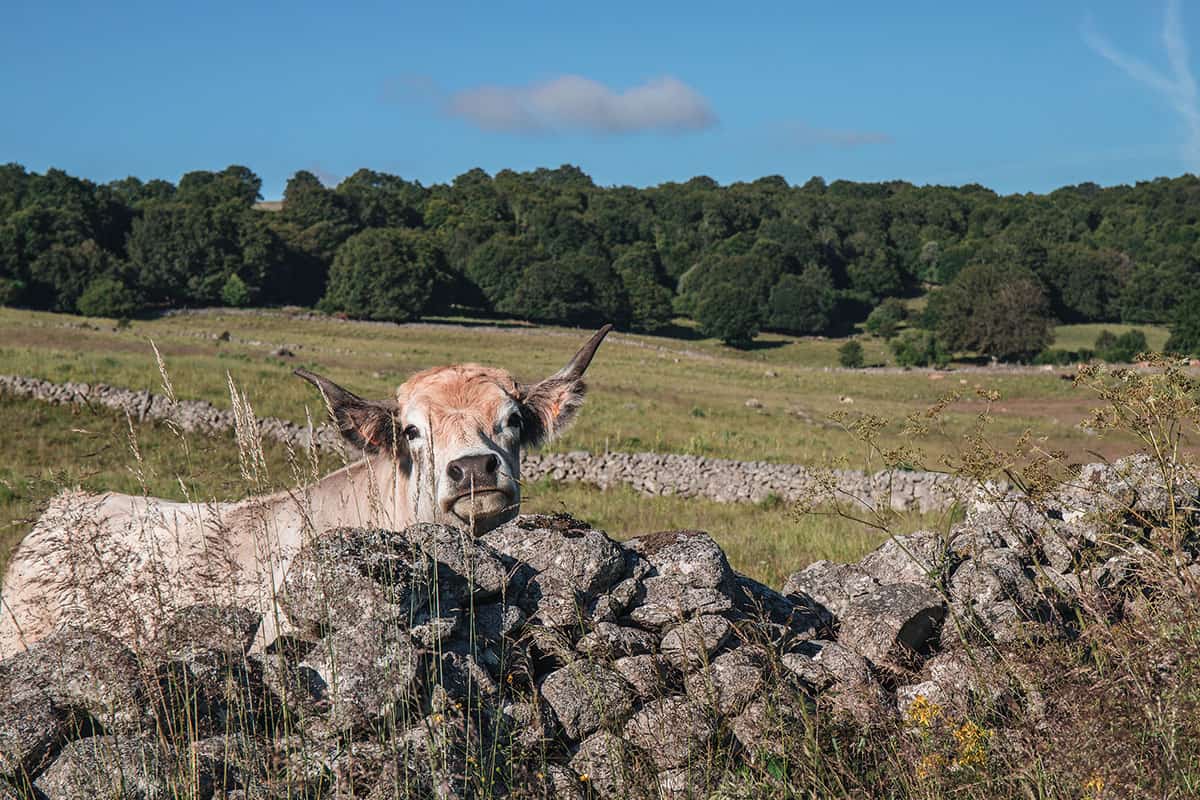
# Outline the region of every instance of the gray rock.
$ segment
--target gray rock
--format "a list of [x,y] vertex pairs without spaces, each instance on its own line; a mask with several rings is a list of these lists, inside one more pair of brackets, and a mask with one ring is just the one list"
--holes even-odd
[[542,697],[554,713],[568,739],[581,740],[603,726],[607,727],[624,722],[633,708],[634,690],[619,674],[596,664],[578,661],[549,674],[540,687]]
[[73,735],[77,724],[42,692],[35,690],[30,691],[5,681],[0,672],[0,778],[7,777],[15,778],[36,774],[51,762],[59,746]]
[[931,641],[936,640],[946,609],[941,595],[929,587],[911,583],[902,583],[879,587],[870,594],[854,598],[842,614],[838,642],[857,652],[875,664],[881,666],[907,662],[926,650]]
[[875,591],[878,584],[874,578],[856,565],[838,564],[821,560],[813,563],[804,569],[791,575],[784,584],[783,594],[788,596],[797,595],[804,601],[811,599],[839,618],[845,613],[851,601],[858,597],[867,595]]
[[416,701],[422,675],[422,656],[409,634],[394,622],[369,617],[356,626],[336,631],[320,643],[302,664],[312,669],[324,684],[322,698],[330,704],[330,723],[338,729],[369,727],[388,719]]
[[949,585],[949,595],[952,601],[980,606],[989,606],[1005,600],[1012,600],[1023,606],[1032,607],[1039,599],[1034,583],[1017,554],[1007,547],[982,551],[974,557],[963,562],[952,574]]
[[588,610],[588,617],[595,622],[614,622],[628,611],[642,590],[642,585],[639,579],[631,577],[622,581],[603,594],[595,598]]
[[201,761],[188,770],[183,763],[173,769],[174,754],[162,751],[154,738],[96,736],[69,742],[54,762],[35,782],[35,787],[49,800],[91,800],[102,797],[119,797],[131,800],[153,800],[182,796],[211,797],[213,788],[209,765]]
[[713,615],[702,615],[672,628],[664,635],[661,644],[661,653],[668,662],[682,670],[695,669],[709,662],[710,657],[725,643],[732,631],[732,627],[728,621],[722,617]]
[[716,728],[711,718],[703,709],[686,698],[675,696],[649,702],[629,720],[624,729],[625,738],[648,755],[650,761],[659,770],[677,768],[695,759],[703,752],[715,733]]
[[207,604],[199,604],[182,608],[174,614],[169,622],[160,629],[156,638],[157,648],[169,659],[185,660],[198,653],[209,651],[241,655],[250,648],[261,621],[261,615],[242,607]]
[[556,730],[552,720],[541,705],[535,702],[511,702],[503,705],[499,713],[503,723],[501,740],[509,744],[517,751],[540,757],[546,748],[552,746]]
[[673,577],[682,585],[697,588],[721,588],[729,586],[733,578],[733,573],[722,550],[708,534],[701,531],[686,530],[655,533],[626,540],[624,544],[637,552],[653,566],[658,576]]
[[823,691],[835,685],[858,686],[872,682],[869,665],[863,657],[847,647],[832,641],[811,640],[799,643],[794,651],[784,654],[781,659],[783,666],[814,691]]
[[619,658],[613,662],[613,667],[633,688],[640,698],[654,698],[662,696],[668,681],[669,667],[665,659],[657,655],[639,655]]
[[555,572],[543,572],[530,577],[521,591],[518,602],[531,621],[544,626],[570,628],[577,627],[586,621],[586,598],[570,580]]
[[682,584],[673,576],[652,576],[643,581],[644,597],[629,613],[629,619],[643,626],[658,629],[686,620],[696,615],[724,613],[733,608],[733,600],[728,593],[716,588],[702,587],[693,587]]
[[368,617],[406,617],[411,607],[422,604],[433,581],[432,567],[418,556],[417,550],[399,534],[385,530],[341,528],[325,532],[300,549],[289,567],[279,598],[279,605],[300,634],[315,639],[326,633],[353,626]]
[[457,528],[429,523],[418,523],[402,531],[402,536],[435,563],[439,590],[450,594],[464,607],[473,599],[477,602],[487,601],[499,596],[508,585],[510,574],[496,550],[483,540],[477,539],[465,531]]
[[483,640],[493,642],[516,635],[527,620],[525,614],[518,606],[500,602],[476,606],[471,617],[474,635]]
[[581,653],[593,658],[611,658],[649,653],[657,648],[659,639],[653,634],[637,628],[627,627],[607,622],[599,622],[576,643],[575,649]]
[[768,655],[757,647],[747,645],[729,650],[714,657],[710,663],[687,675],[683,681],[689,697],[704,708],[715,710],[722,716],[736,717],[763,688],[766,682]]
[[631,756],[629,745],[619,737],[606,731],[599,731],[584,740],[570,761],[570,766],[576,773],[580,782],[601,798],[616,800],[636,797],[639,780]]
[[859,561],[859,567],[882,584],[901,583],[936,584],[946,561],[947,547],[941,535],[930,531],[920,531],[891,537],[878,548]]
[[542,573],[553,573],[579,592],[593,597],[622,579],[626,563],[621,548],[603,532],[565,516],[525,515],[484,535],[481,539],[497,551]]
[[729,728],[738,742],[747,752],[752,760],[757,760],[761,754],[783,756],[788,743],[795,740],[796,731],[802,730],[814,709],[808,699],[794,691],[784,689],[780,691],[768,692],[752,701],[739,715],[729,722]]

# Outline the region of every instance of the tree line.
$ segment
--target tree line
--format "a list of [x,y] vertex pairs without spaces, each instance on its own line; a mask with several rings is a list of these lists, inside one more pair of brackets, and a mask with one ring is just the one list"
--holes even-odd
[[[13,163],[0,168],[0,304],[119,318],[171,307],[298,304],[367,319],[402,321],[425,315],[469,311],[586,327],[610,320],[623,328],[651,332],[668,329],[677,316],[692,318],[705,333],[744,346],[762,329],[792,334],[845,334],[861,321],[905,351],[936,353],[969,350],[1003,359],[1030,359],[1049,345],[1053,321],[1172,324],[1180,351],[1200,350],[1200,212],[1200,180],[1192,175],[1105,188],[1089,183],[1038,194],[1002,196],[977,184],[955,187],[812,180],[798,187],[777,176],[722,187],[707,176],[643,189],[598,186],[576,166],[489,175],[479,168],[432,187],[364,168],[331,188],[304,170],[289,179],[280,212],[261,210],[261,179],[245,166],[187,173],[177,182],[131,178],[100,185],[53,168],[40,175]],[[907,321],[903,297],[930,296],[923,313]]]

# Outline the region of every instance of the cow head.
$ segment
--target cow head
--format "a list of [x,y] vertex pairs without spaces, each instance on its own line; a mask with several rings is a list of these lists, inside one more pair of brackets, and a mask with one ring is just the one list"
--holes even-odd
[[585,395],[584,373],[611,326],[606,324],[584,345],[565,367],[550,377],[532,384],[519,383],[507,371],[471,364],[438,367],[415,374],[398,388],[394,401],[376,402],[362,399],[325,378],[301,369],[295,373],[320,388],[332,417],[349,443],[369,454],[393,459],[397,470],[406,475],[410,518],[416,521],[452,524],[483,533],[517,516],[520,503],[520,448],[534,447],[563,431],[575,417]]

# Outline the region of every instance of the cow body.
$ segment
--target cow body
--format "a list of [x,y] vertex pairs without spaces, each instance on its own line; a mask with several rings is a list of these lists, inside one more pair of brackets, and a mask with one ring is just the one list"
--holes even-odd
[[264,613],[258,646],[269,644],[287,625],[274,602],[292,558],[311,536],[334,527],[353,526],[399,530],[417,521],[442,522],[478,534],[514,517],[520,506],[520,447],[538,444],[569,423],[583,397],[582,372],[607,330],[607,326],[558,374],[537,384],[521,385],[504,371],[469,364],[440,368],[413,375],[387,403],[370,403],[313,374],[297,372],[320,388],[332,416],[349,442],[363,451],[363,459],[308,486],[233,503],[189,503],[111,493],[96,495],[71,490],[56,497],[16,550],[0,590],[0,659],[17,653],[59,628],[78,625],[101,629],[136,647],[152,641],[158,624],[177,608],[197,603],[237,604]]

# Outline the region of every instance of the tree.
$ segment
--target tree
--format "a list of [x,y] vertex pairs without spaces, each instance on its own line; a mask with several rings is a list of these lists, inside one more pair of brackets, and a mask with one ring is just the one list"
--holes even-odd
[[1200,291],[1193,291],[1184,298],[1175,308],[1173,321],[1170,336],[1165,346],[1166,351],[1195,357],[1200,356]]
[[878,306],[868,315],[864,327],[868,332],[885,339],[891,339],[897,335],[901,323],[907,319],[907,309],[901,300],[895,298],[888,298]]
[[500,310],[528,319],[583,326],[592,326],[609,322],[620,327],[628,324],[630,318],[628,297],[620,280],[607,262],[597,257],[579,254],[550,261],[534,262],[526,267],[510,301],[502,305]]
[[946,287],[931,295],[929,315],[935,322],[938,344],[946,352],[967,350],[1004,361],[1029,359],[1045,348],[1053,340],[1053,323],[1045,295],[1036,276],[1028,269],[987,264],[968,266]]
[[399,322],[407,321],[420,315],[430,299],[442,256],[427,233],[408,230],[383,228],[367,230],[350,237],[338,250],[330,271],[328,289],[320,304],[325,310],[344,312],[352,317]]
[[495,310],[510,303],[527,265],[532,262],[545,259],[535,242],[527,238],[498,233],[474,250],[467,259],[464,274],[479,289],[489,309]]
[[634,329],[647,332],[655,332],[669,325],[672,318],[672,292],[665,284],[666,280],[665,273],[655,248],[649,242],[638,242],[624,250],[614,263],[613,268],[620,278],[630,305],[630,321]]
[[1133,329],[1117,336],[1108,330],[1102,330],[1095,341],[1094,348],[1097,356],[1104,361],[1112,363],[1130,363],[1140,354],[1148,352],[1149,348],[1144,332],[1139,329]]
[[115,277],[103,276],[91,281],[79,297],[77,305],[78,312],[87,316],[126,319],[137,313],[142,305],[137,292]]
[[912,329],[904,331],[890,341],[889,344],[898,365],[904,367],[921,367],[944,364],[947,359],[939,347],[935,335],[927,330]]
[[234,307],[244,307],[249,305],[251,301],[251,293],[245,282],[234,272],[226,280],[221,290],[221,299],[226,305]]
[[758,332],[759,326],[757,295],[753,290],[741,285],[722,283],[715,283],[708,286],[698,299],[696,318],[704,335],[718,339],[731,346],[742,348],[749,346]]
[[839,362],[842,367],[850,369],[856,369],[864,366],[864,352],[860,343],[855,340],[850,340],[840,346],[838,350]]
[[822,333],[830,327],[837,300],[833,280],[827,268],[812,263],[799,275],[783,275],[771,291],[768,302],[767,327],[787,333],[802,335]]

